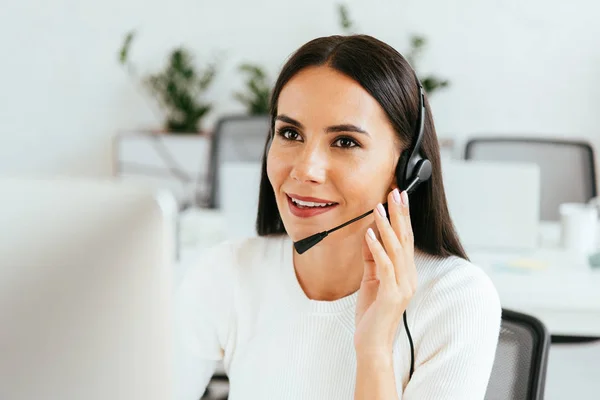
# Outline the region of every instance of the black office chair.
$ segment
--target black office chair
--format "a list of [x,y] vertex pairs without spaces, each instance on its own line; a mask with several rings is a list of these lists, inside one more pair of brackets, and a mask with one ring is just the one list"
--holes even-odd
[[594,150],[588,142],[553,139],[514,137],[477,137],[469,140],[466,145],[464,155],[466,160],[532,162],[540,166],[540,219],[546,221],[559,221],[559,204],[567,202],[574,202],[585,203],[597,196],[597,189]]
[[[229,381],[227,375],[221,374],[215,374],[211,379],[208,386],[203,394],[199,400],[228,400],[229,395],[228,390]],[[226,389],[224,394],[218,395],[215,394],[216,390],[213,390],[213,385],[217,384],[225,385]]]
[[219,166],[226,162],[261,162],[267,137],[270,129],[270,117],[266,115],[253,116],[238,115],[221,118],[216,125],[211,142],[209,172],[209,186],[208,207],[213,208],[219,208],[220,204],[218,179],[219,175]]
[[550,335],[541,321],[531,316],[509,310],[503,308],[501,330],[494,363],[486,394],[485,400],[536,400],[544,398],[545,381],[550,341]]

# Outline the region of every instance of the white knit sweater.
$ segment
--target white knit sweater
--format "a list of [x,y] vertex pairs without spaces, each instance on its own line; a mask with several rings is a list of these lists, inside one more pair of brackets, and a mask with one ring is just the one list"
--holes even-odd
[[[198,400],[215,369],[217,360],[222,360],[230,381],[230,400],[251,399],[301,399],[320,400],[353,399],[356,371],[356,362],[353,342],[355,305],[358,292],[335,301],[317,301],[307,298],[297,280],[293,265],[293,243],[288,236],[254,238],[222,244],[204,253],[200,261],[188,270],[177,294],[176,333],[178,352],[176,387],[178,400]],[[415,345],[415,372],[409,383],[410,347],[403,323],[399,326],[393,353],[394,369],[399,398],[408,400],[483,399],[492,367],[500,327],[501,309],[497,292],[488,277],[477,267],[458,257],[438,258],[416,251],[415,258],[418,276],[418,288],[407,309],[408,325]]]

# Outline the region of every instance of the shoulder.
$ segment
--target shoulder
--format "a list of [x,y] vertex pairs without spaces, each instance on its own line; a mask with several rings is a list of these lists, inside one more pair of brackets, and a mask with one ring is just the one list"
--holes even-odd
[[266,268],[271,264],[280,261],[285,250],[287,236],[283,235],[275,236],[253,237],[224,241],[210,248],[199,250],[187,269],[186,276],[187,281],[200,279],[207,280],[215,280],[230,279],[242,274],[246,274],[250,272],[258,272],[257,269]]
[[415,345],[415,375],[404,391],[407,397],[423,397],[424,393],[435,393],[437,398],[482,399],[485,394],[495,355],[500,331],[501,309],[499,298],[492,282],[482,269],[467,260],[457,257],[443,258],[420,253],[414,255],[419,277],[419,285],[411,303],[408,312]]
[[475,321],[488,321],[493,325],[499,324],[501,313],[501,306],[497,291],[492,281],[483,270],[469,261],[459,257],[454,256],[443,258],[418,252],[415,256],[419,282],[416,298],[417,302],[416,309],[420,319],[425,315],[429,315],[435,319],[450,317]]
[[176,290],[176,301],[179,307],[188,313],[192,310],[201,311],[203,315],[215,314],[214,319],[224,318],[233,307],[236,297],[241,287],[260,288],[261,278],[265,276],[269,267],[276,262],[284,249],[285,237],[254,237],[222,242],[210,248],[199,250],[193,260],[185,269],[182,280]]
[[461,298],[477,297],[481,299],[486,299],[493,303],[499,304],[498,294],[491,280],[488,276],[481,268],[467,260],[456,256],[444,257],[433,256],[422,252],[415,253],[415,262],[417,270],[419,282],[418,289],[422,295],[428,297],[438,295],[448,296],[451,298]]

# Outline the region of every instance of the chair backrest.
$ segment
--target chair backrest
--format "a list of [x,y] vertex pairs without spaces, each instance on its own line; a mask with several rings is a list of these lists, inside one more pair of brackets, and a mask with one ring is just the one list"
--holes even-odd
[[465,159],[492,161],[517,161],[534,162],[540,166],[541,179],[540,208],[540,219],[546,221],[557,221],[559,217],[559,204],[567,202],[573,202],[584,203],[597,196],[595,162],[593,147],[588,142],[555,140],[536,138],[504,138],[475,138],[468,141],[465,150]]
[[208,206],[211,208],[219,208],[220,204],[219,184],[218,180],[219,174],[219,166],[226,162],[261,162],[270,128],[270,117],[267,115],[261,116],[230,116],[222,118],[217,123],[213,136],[211,144],[209,175],[209,194]]
[[501,330],[494,363],[485,398],[487,400],[532,400],[543,399],[544,395],[545,381],[550,340],[550,336],[543,323],[534,317],[503,308]]

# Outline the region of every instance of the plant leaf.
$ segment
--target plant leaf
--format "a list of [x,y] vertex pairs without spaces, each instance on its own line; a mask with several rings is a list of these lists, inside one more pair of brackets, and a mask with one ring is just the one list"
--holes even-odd
[[130,48],[134,38],[135,38],[135,31],[131,31],[126,34],[124,41],[119,52],[119,63],[123,65],[127,63]]

